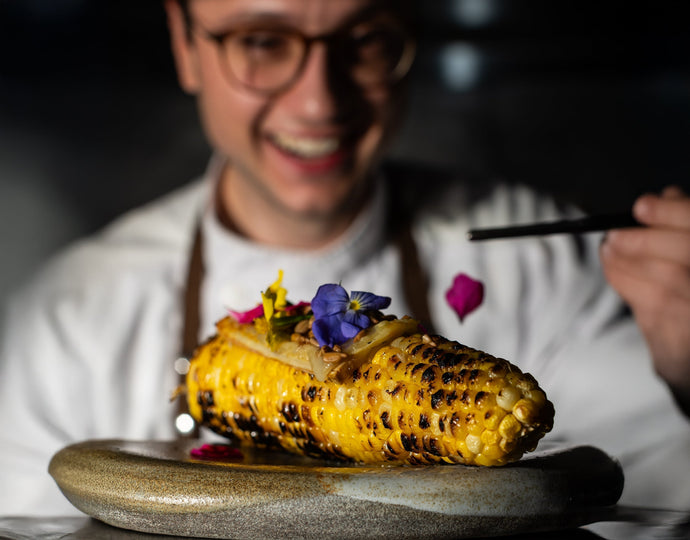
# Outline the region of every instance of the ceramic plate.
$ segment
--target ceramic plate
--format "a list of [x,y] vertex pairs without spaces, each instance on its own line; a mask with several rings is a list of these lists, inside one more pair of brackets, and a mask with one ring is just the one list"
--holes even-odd
[[417,467],[352,465],[287,455],[282,453],[243,448],[241,457],[220,462],[192,460],[189,450],[201,444],[198,440],[181,442],[98,440],[69,445],[54,456],[48,469],[67,498],[81,511],[106,523],[130,530],[192,537],[257,539],[288,538],[461,538],[502,535],[574,527],[606,518],[622,492],[623,478],[619,464],[598,449],[586,446],[565,448],[541,444],[540,450],[507,467],[489,468],[448,465]]

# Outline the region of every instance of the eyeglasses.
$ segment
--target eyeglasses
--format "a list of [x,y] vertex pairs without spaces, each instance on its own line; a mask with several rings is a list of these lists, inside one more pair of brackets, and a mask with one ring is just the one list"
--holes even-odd
[[364,88],[395,84],[407,74],[412,64],[415,52],[414,42],[402,23],[390,14],[381,13],[348,25],[334,32],[316,36],[308,36],[293,28],[271,24],[259,24],[233,29],[217,35],[192,22],[192,28],[200,30],[203,36],[217,43],[221,63],[229,79],[254,92],[267,95],[278,93],[293,84],[300,77],[313,43],[322,42],[328,46],[329,64],[350,77],[351,81]]

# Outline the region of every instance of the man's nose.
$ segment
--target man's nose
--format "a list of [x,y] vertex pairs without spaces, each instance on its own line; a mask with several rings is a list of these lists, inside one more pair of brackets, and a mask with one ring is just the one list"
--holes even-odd
[[329,57],[327,48],[323,43],[317,42],[312,45],[303,67],[299,75],[292,85],[284,92],[280,98],[283,103],[291,105],[295,113],[304,119],[315,122],[320,122],[332,120],[338,115],[338,100],[331,76],[329,72]]

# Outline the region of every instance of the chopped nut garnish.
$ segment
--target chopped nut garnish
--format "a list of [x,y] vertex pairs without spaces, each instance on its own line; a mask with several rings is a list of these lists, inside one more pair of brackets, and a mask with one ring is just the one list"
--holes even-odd
[[327,352],[323,354],[323,361],[327,363],[333,363],[338,362],[346,358],[348,354],[340,352],[332,351],[331,352]]
[[303,319],[296,324],[293,331],[299,334],[305,334],[309,331],[310,327],[310,321],[307,319]]
[[307,337],[301,334],[297,333],[292,333],[290,337],[291,341],[294,342],[302,344],[309,343],[310,339]]
[[438,346],[428,334],[423,334],[422,339],[423,343],[431,345],[435,347]]
[[354,336],[353,341],[353,342],[357,342],[362,339],[362,337],[366,334],[367,330],[368,329],[362,329]]

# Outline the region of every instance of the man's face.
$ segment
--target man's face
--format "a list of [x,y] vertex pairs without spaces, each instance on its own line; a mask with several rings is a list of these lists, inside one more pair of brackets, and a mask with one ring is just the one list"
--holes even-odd
[[205,33],[220,35],[239,28],[274,27],[293,29],[307,36],[320,36],[337,30],[373,4],[375,0],[190,0],[189,7],[192,23],[192,34],[181,36],[172,31],[182,83],[186,90],[197,95],[203,125],[212,146],[228,157],[232,168],[231,181],[267,201],[275,211],[314,218],[326,218],[347,209],[365,189],[367,177],[380,154],[398,110],[392,87],[387,84],[363,86],[354,82],[351,73],[341,72],[327,45],[320,41],[313,42],[299,76],[290,84],[276,93],[257,93],[229,76],[219,54],[218,44]]

